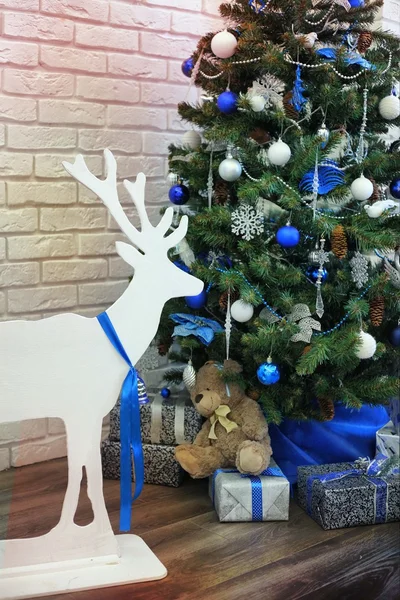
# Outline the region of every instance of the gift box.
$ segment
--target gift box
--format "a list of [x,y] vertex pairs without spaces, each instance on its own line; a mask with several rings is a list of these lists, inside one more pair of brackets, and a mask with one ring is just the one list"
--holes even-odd
[[[183,480],[185,473],[175,458],[175,447],[149,444],[143,444],[144,466],[144,482],[150,484],[155,484],[173,487],[179,487]],[[101,447],[103,478],[120,480],[120,467],[121,443],[117,441],[112,441],[108,439],[103,442]],[[134,469],[132,465],[132,479],[134,482]]]
[[[167,446],[171,446],[187,442],[192,443],[201,429],[203,422],[203,418],[197,411],[188,397],[181,397],[165,399],[158,395],[145,404],[140,406],[141,426],[142,440],[143,444],[162,444]],[[120,441],[120,402],[118,402],[111,412],[110,417],[110,440],[115,441]]]
[[[298,501],[301,507],[325,530],[363,525],[369,525],[400,520],[400,504],[398,500],[400,489],[400,480],[398,476],[393,474],[381,477],[374,468],[359,468],[359,460],[355,463],[339,463],[324,465],[317,465],[298,467]],[[382,459],[371,462],[372,467],[378,462],[383,463]]]
[[389,458],[396,456],[399,457],[400,455],[400,438],[392,422],[390,420],[384,427],[377,431],[376,436],[376,452],[382,454]]
[[272,459],[270,467],[259,476],[243,475],[235,469],[219,469],[209,478],[209,493],[219,518],[221,522],[268,521],[289,520],[289,506],[290,484],[277,465]]
[[400,436],[400,396],[391,398],[389,406],[389,412],[390,418],[397,435]]

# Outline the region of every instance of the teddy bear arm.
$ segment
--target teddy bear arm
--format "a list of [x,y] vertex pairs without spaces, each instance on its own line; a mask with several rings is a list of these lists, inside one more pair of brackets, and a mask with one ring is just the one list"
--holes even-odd
[[211,429],[211,424],[209,420],[207,420],[203,425],[201,430],[200,431],[197,435],[193,443],[194,445],[199,446],[206,447],[210,445],[210,444],[209,434]]
[[245,398],[242,402],[241,407],[241,412],[243,420],[242,429],[246,436],[251,440],[259,441],[265,438],[268,434],[268,426],[264,416],[260,407],[257,403],[249,398]]

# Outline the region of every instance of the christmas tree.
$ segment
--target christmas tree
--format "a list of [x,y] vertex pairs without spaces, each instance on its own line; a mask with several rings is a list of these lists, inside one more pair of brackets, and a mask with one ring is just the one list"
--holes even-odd
[[[227,355],[243,364],[243,373],[234,377],[252,398],[259,400],[269,421],[279,423],[283,418],[332,420],[337,400],[357,409],[362,403],[383,404],[398,392],[400,273],[399,253],[400,143],[384,141],[389,128],[400,125],[400,108],[394,85],[400,78],[400,41],[386,32],[370,28],[383,0],[234,0],[219,7],[227,30],[203,36],[192,56],[183,63],[182,70],[202,92],[198,105],[179,104],[179,115],[189,126],[180,146],[170,146],[170,201],[182,212],[189,214],[189,230],[185,243],[176,248],[170,258],[205,282],[204,294],[167,304],[159,332],[160,351],[166,352],[175,336],[182,350],[171,352],[172,359],[191,359],[197,369],[208,359],[222,362]],[[170,380],[179,375],[171,371]]]

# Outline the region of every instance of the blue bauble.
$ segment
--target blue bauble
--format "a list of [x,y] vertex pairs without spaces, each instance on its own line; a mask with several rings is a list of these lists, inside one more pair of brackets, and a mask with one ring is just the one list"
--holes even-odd
[[390,341],[393,346],[398,347],[400,346],[400,325],[396,326],[391,332],[389,336]]
[[199,309],[205,306],[205,305],[207,301],[207,293],[204,289],[201,293],[195,296],[187,296],[185,297],[185,301],[188,307],[194,309]]
[[274,384],[278,382],[280,378],[280,371],[278,365],[271,362],[267,362],[260,365],[257,370],[257,377],[260,382],[264,385],[270,385]]
[[356,8],[363,7],[364,5],[364,0],[349,0],[349,1],[351,8]]
[[192,57],[189,58],[183,61],[181,66],[182,72],[185,76],[190,78],[192,74],[194,66],[194,62]]
[[160,391],[160,395],[164,398],[166,399],[170,397],[171,393],[170,389],[166,387],[165,387]]
[[176,266],[183,271],[187,273],[190,273],[190,268],[181,260],[177,260],[175,261],[174,262],[175,267]]
[[290,248],[295,246],[299,243],[300,239],[300,232],[294,227],[290,225],[285,225],[287,226],[282,227],[277,231],[276,238],[277,242],[284,248]]
[[[318,279],[319,273],[319,267],[314,265],[308,267],[306,271],[306,275],[309,279],[315,283]],[[323,271],[321,281],[325,282],[328,276],[328,272],[326,268],[323,267]]]
[[398,177],[391,182],[390,187],[390,192],[393,197],[397,199],[400,199],[400,178]]
[[219,95],[217,101],[217,105],[220,111],[225,114],[231,114],[237,111],[237,107],[238,99],[238,95],[230,91],[226,91]]
[[184,205],[189,200],[190,194],[189,189],[185,185],[181,184],[176,184],[170,188],[169,193],[169,198],[172,203],[176,205]]

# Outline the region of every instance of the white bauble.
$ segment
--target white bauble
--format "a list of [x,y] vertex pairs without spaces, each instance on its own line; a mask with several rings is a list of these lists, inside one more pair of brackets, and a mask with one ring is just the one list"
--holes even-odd
[[266,101],[264,97],[260,95],[252,95],[249,100],[251,108],[254,112],[259,112],[263,111],[266,105]]
[[370,358],[375,354],[377,345],[376,341],[373,336],[360,330],[359,338],[361,344],[356,351],[356,356],[360,359],[366,359]]
[[235,36],[231,33],[225,30],[215,35],[211,41],[211,47],[213,54],[219,58],[229,58],[234,55],[236,50],[237,44],[237,40]]
[[400,114],[400,99],[394,95],[390,95],[385,97],[380,101],[378,109],[381,116],[386,120],[393,120],[397,118]]
[[359,178],[355,179],[351,185],[351,192],[354,198],[359,201],[364,201],[371,197],[372,193],[373,193],[374,189],[372,182],[363,175],[362,174]]
[[240,164],[236,159],[232,158],[226,158],[220,163],[219,168],[219,174],[222,179],[228,182],[232,182],[237,180],[241,176],[242,172],[242,168]]
[[240,299],[232,303],[231,310],[231,315],[234,320],[241,323],[244,323],[248,321],[252,318],[254,313],[254,309],[252,305]]
[[182,140],[183,145],[193,150],[197,150],[201,145],[202,139],[199,133],[193,130],[189,130],[183,135]]
[[284,166],[289,160],[291,156],[291,151],[289,146],[280,139],[271,145],[268,150],[268,158],[271,164],[278,166]]

